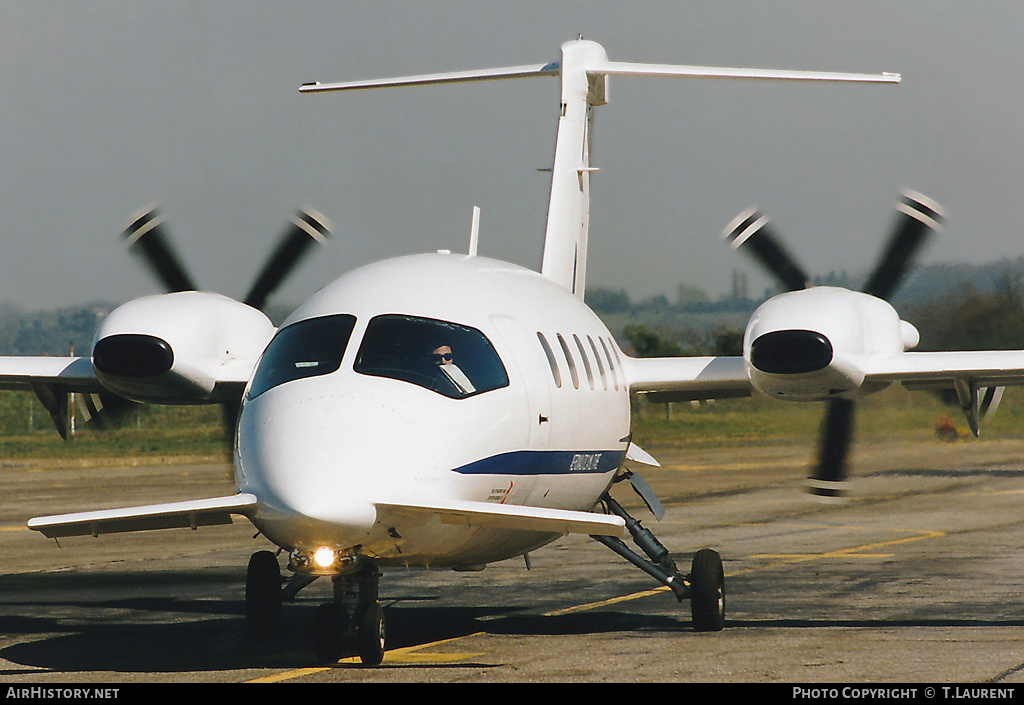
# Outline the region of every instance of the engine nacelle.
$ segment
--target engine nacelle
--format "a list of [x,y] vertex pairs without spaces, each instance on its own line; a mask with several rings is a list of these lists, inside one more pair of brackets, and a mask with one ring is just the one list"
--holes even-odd
[[835,287],[814,287],[775,296],[760,306],[751,317],[744,335],[744,354],[748,376],[753,386],[764,394],[778,399],[796,401],[819,401],[837,397],[854,398],[883,389],[887,384],[864,384],[867,361],[874,355],[898,354],[917,345],[920,335],[911,324],[901,320],[893,307],[884,300],[862,293]]
[[182,404],[227,401],[235,395],[218,386],[218,382],[245,382],[276,329],[263,312],[220,294],[189,291],[145,297],[131,301],[114,310],[100,325],[94,338],[92,360],[97,377],[107,389],[130,400],[149,403]]

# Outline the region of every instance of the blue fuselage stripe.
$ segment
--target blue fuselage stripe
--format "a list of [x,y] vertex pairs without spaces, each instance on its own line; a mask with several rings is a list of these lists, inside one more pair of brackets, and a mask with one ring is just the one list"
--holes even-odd
[[611,472],[618,468],[625,456],[625,451],[536,451],[522,450],[495,455],[452,469],[456,473],[470,475],[515,475],[519,476],[538,475],[598,474]]

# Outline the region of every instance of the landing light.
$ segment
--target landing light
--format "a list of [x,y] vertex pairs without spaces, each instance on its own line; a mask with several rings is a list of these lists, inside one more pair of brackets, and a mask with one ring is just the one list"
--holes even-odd
[[331,567],[334,563],[337,557],[335,551],[328,547],[322,547],[315,550],[313,554],[313,559],[317,567],[323,569]]
[[300,549],[295,549],[291,552],[289,560],[289,568],[297,572],[312,575],[336,575],[350,572],[356,569],[359,563],[359,556],[353,552],[341,550],[327,546],[320,546],[310,550]]

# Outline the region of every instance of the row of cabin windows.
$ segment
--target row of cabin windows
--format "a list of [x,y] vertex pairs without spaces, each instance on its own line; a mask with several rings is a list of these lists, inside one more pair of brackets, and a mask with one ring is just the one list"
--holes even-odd
[[[576,359],[577,355],[582,362],[582,367],[589,389],[596,389],[599,378],[602,389],[608,390],[610,385],[617,391],[619,387],[619,372],[621,365],[615,346],[610,341],[606,342],[602,337],[597,337],[597,344],[592,336],[586,335],[586,345],[577,334],[571,334],[572,346],[561,333],[556,333],[557,342],[568,369],[574,389],[580,389],[582,381]],[[543,333],[538,331],[537,336],[549,365],[555,386],[562,388],[562,376],[558,358],[554,350]]]

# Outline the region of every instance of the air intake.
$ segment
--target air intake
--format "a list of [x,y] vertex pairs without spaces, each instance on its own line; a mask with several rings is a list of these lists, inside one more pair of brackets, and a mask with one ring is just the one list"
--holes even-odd
[[752,342],[750,353],[750,362],[757,369],[768,374],[798,374],[814,372],[823,369],[829,365],[833,357],[833,349],[828,339],[820,333],[803,330],[782,330],[764,334]]

